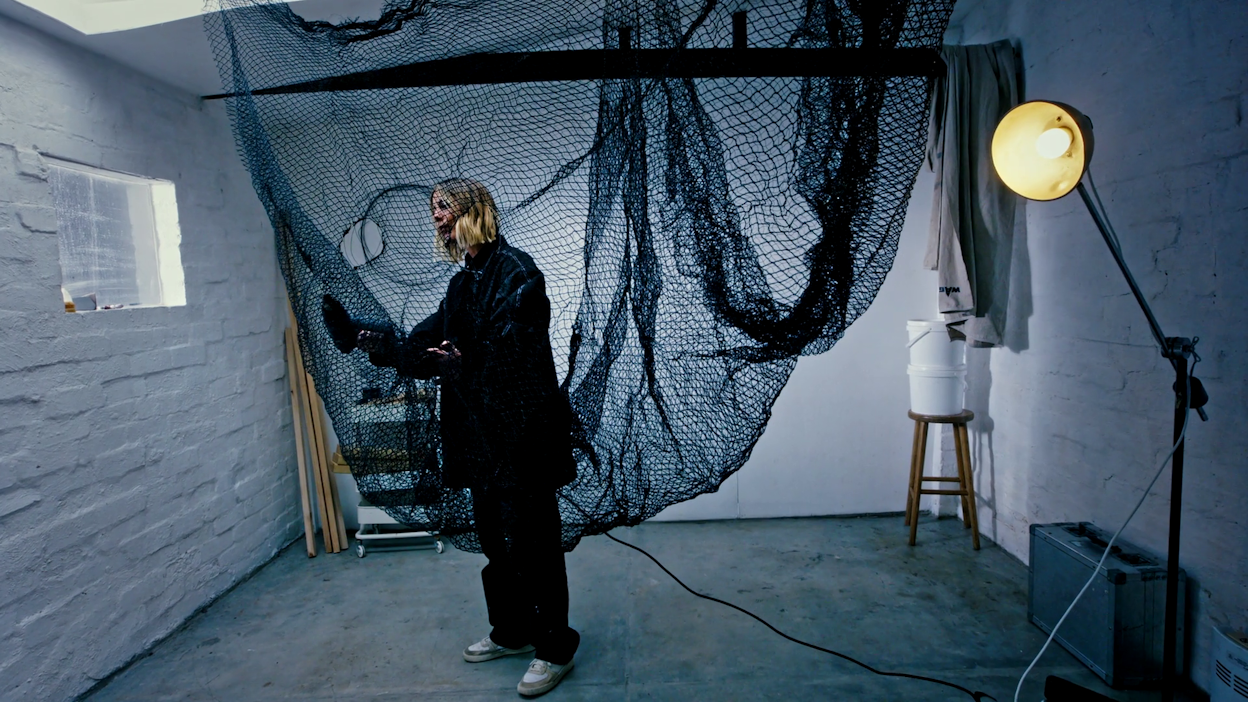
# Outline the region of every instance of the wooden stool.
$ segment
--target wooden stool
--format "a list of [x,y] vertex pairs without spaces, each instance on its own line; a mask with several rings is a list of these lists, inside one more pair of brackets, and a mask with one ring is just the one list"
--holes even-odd
[[[908,416],[915,421],[915,426],[905,522],[910,528],[910,546],[915,545],[921,495],[957,495],[961,497],[964,526],[972,530],[972,543],[975,550],[980,548],[976,505],[966,423],[975,417],[971,410],[963,410],[959,415],[925,415],[909,411]],[[958,472],[958,477],[935,477],[922,475],[929,423],[953,424]],[[957,482],[959,489],[929,489],[922,486],[924,481],[939,482]]]

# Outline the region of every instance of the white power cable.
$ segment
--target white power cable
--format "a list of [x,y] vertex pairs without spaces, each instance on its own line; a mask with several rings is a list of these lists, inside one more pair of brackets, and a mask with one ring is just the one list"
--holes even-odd
[[1111,552],[1114,543],[1138,511],[1175,453],[1184,440],[1190,413],[1191,376],[1189,372],[1186,388],[1183,425],[1178,438],[1162,462],[1157,472],[1126,520],[1105,546],[1104,553],[1090,577],[1062,616],[1054,626],[1047,640],[1020,678],[1014,697],[1014,702],[1018,702],[1024,680],[1041,658],[1053,640],[1059,628],[1093,582],[1099,577],[1101,568]]

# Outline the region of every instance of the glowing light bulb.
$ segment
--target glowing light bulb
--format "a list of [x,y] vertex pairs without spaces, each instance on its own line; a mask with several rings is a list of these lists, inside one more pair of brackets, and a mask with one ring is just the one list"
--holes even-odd
[[1073,140],[1073,133],[1065,127],[1056,127],[1044,131],[1036,140],[1036,150],[1043,158],[1054,159],[1059,158],[1069,150]]
[[1063,104],[1032,100],[1015,107],[999,123],[992,139],[992,163],[1002,182],[1012,191],[1030,200],[1049,201],[1065,196],[1080,181],[1092,153],[1093,139],[1090,121],[1079,112]]

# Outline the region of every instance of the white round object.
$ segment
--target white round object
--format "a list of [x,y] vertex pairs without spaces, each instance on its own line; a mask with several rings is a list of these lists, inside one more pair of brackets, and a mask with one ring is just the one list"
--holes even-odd
[[953,368],[965,366],[965,339],[952,339],[948,327],[948,323],[942,320],[909,320],[906,325],[909,339],[910,364],[914,366],[936,368]]
[[965,366],[954,368],[935,368],[910,365],[908,369],[910,383],[911,409],[915,413],[931,415],[957,415],[963,411],[966,386],[965,377],[966,373]]
[[1049,129],[1041,134],[1036,141],[1036,148],[1039,155],[1048,159],[1055,159],[1060,157],[1068,151],[1073,141],[1073,134],[1071,130],[1063,127]]
[[1089,164],[1093,149],[1092,123],[1076,109],[1061,103],[1031,100],[1015,107],[1001,119],[994,132],[991,145],[991,159],[1000,179],[1011,190],[1028,199],[1046,201],[1064,196],[1077,186]]
[[358,268],[375,259],[384,251],[384,242],[379,226],[370,219],[363,219],[353,224],[344,235],[340,246],[340,250],[345,259],[354,267]]

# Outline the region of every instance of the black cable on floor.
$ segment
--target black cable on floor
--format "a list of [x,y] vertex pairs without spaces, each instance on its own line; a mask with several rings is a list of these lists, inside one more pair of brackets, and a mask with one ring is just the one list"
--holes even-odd
[[792,642],[842,659],[859,666],[878,676],[908,678],[946,686],[968,694],[977,702],[986,699],[996,702],[995,698],[981,691],[972,691],[954,683],[934,678],[905,673],[880,671],[847,655],[803,641],[784,633],[757,615],[739,606],[723,600],[697,592],[689,587],[652,555],[636,545],[621,540],[608,533],[603,534],[613,541],[639,552],[648,558],[684,589],[694,596],[723,605],[738,611],[756,620],[781,637]]

